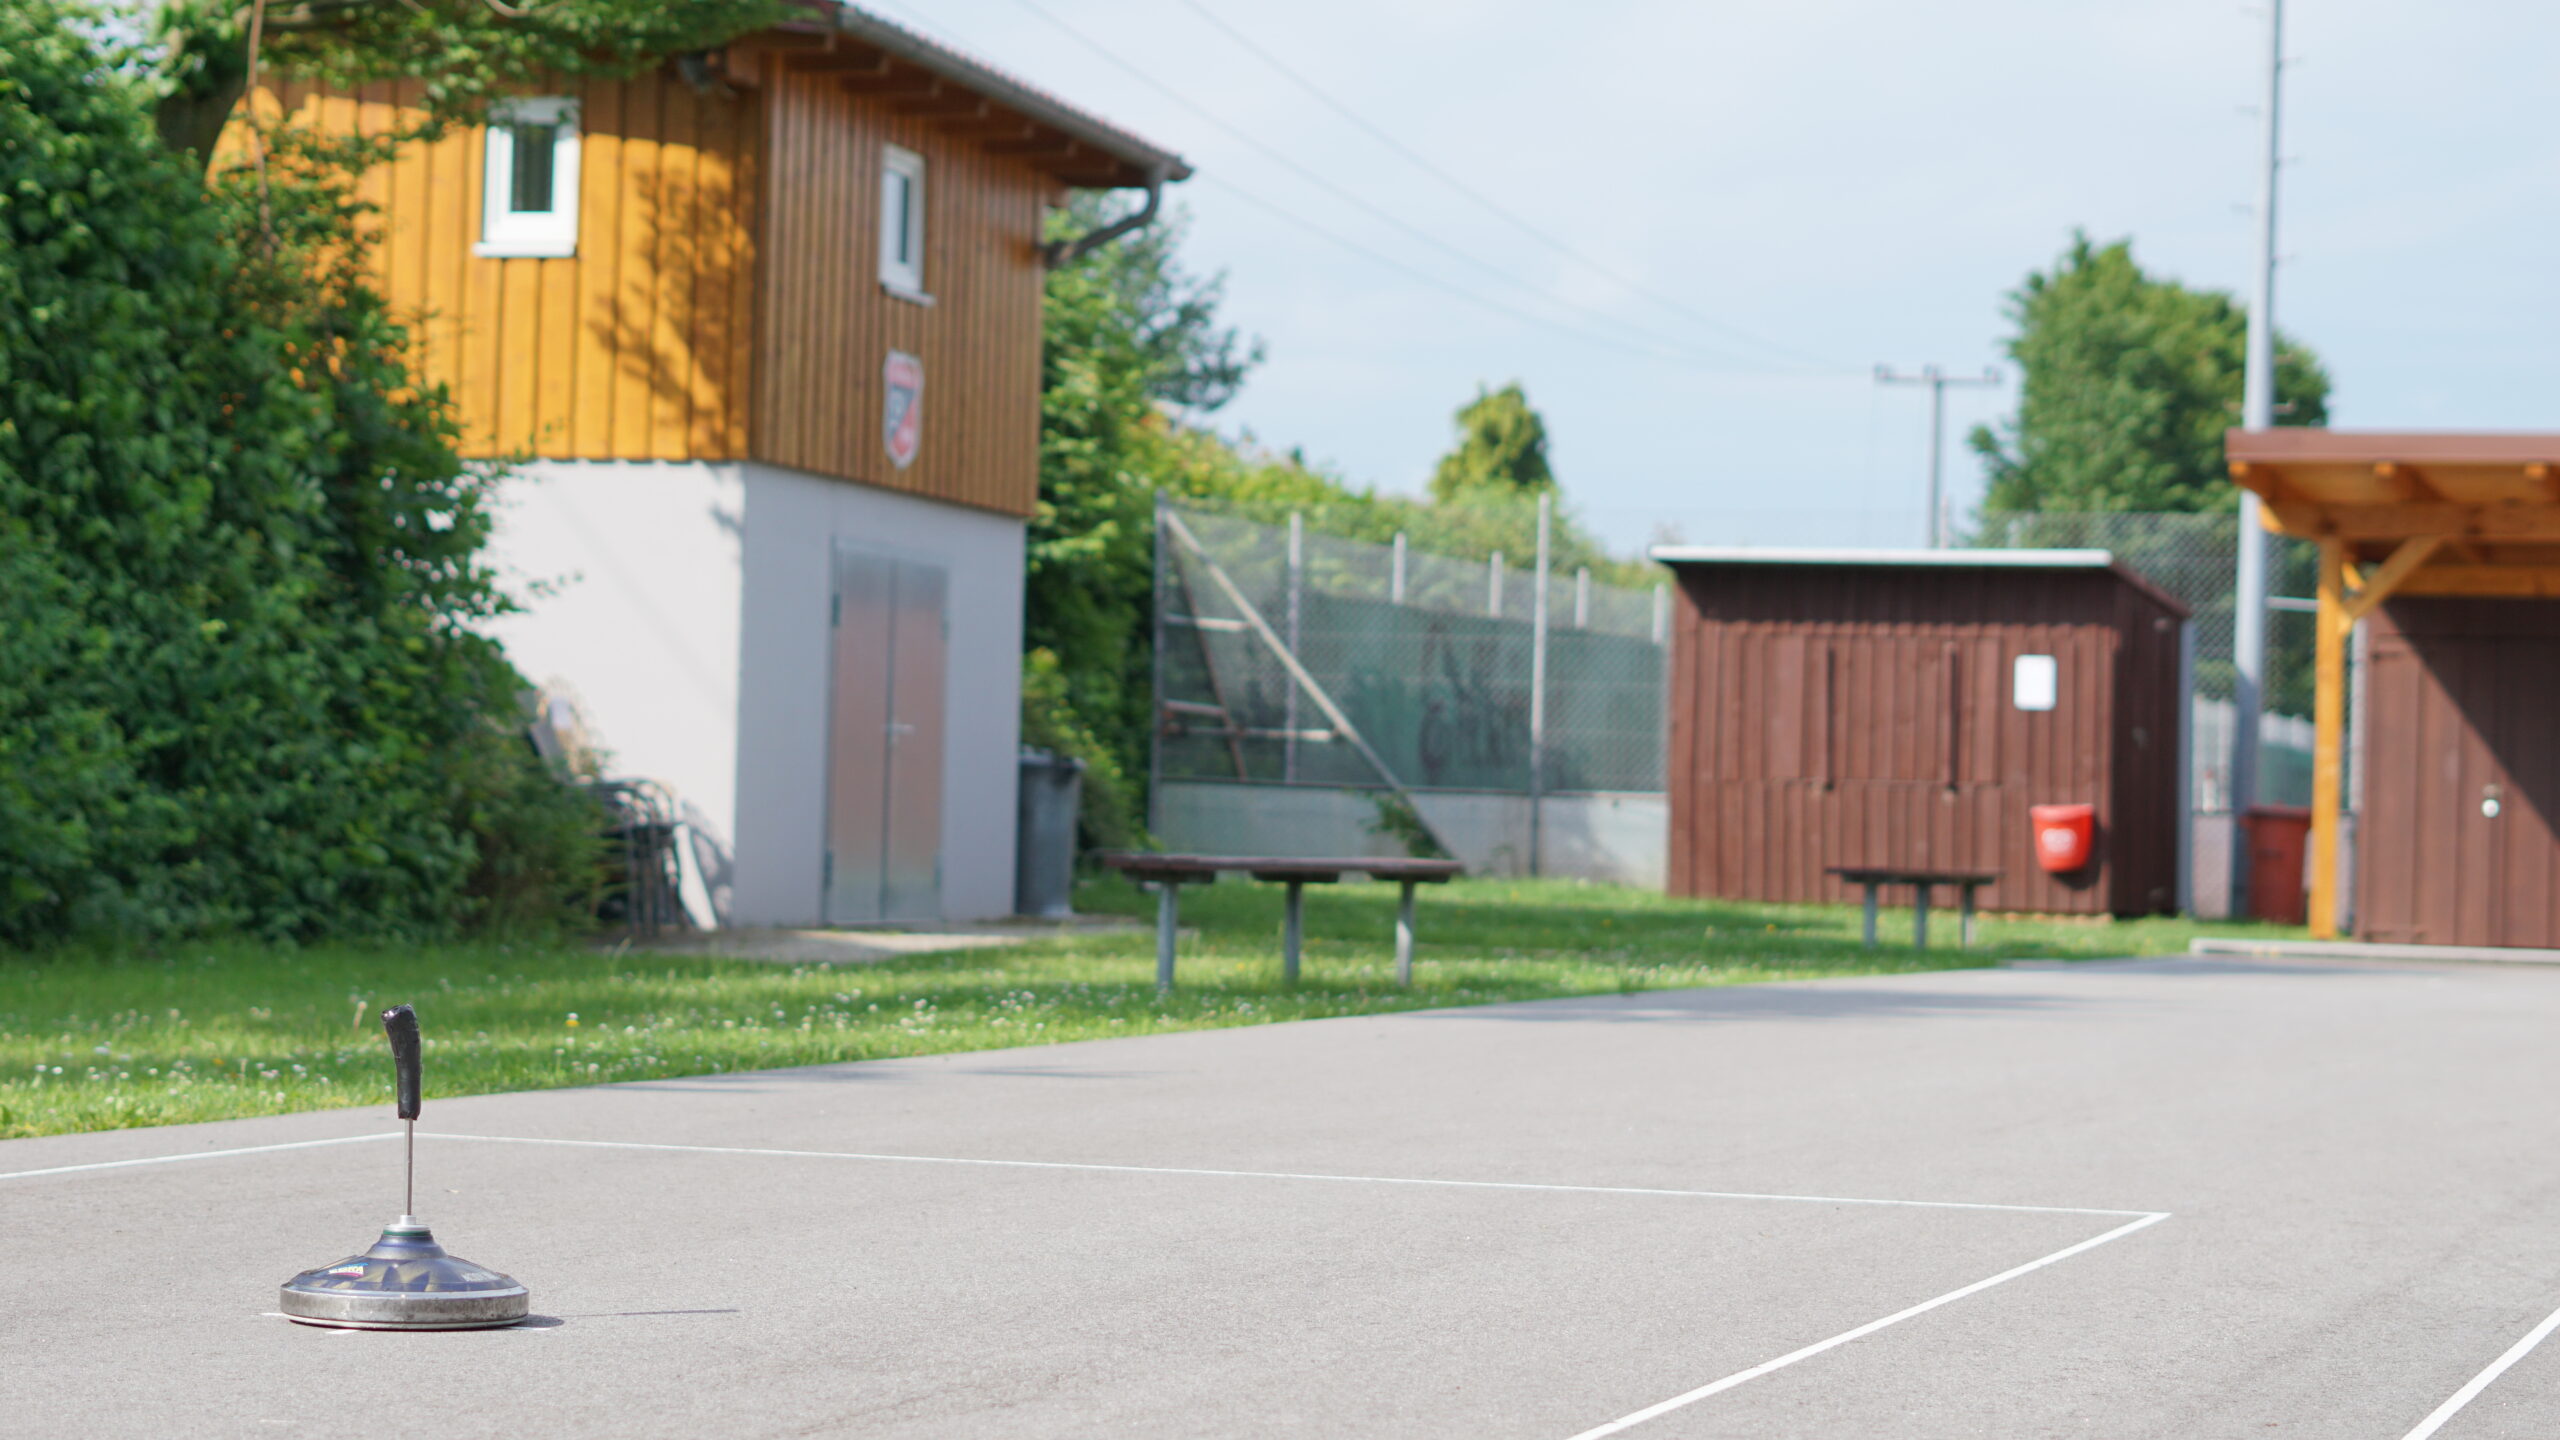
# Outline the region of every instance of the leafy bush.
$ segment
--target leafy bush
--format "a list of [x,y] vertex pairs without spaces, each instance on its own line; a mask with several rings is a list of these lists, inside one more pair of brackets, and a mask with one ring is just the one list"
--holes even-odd
[[0,0],[0,943],[90,932],[414,933],[556,920],[589,862],[585,801],[548,780],[511,728],[521,680],[472,624],[503,604],[475,556],[487,535],[487,476],[458,460],[444,396],[421,388],[402,363],[407,337],[362,282],[342,154],[278,132],[263,188],[244,171],[205,182],[155,138],[140,67],[89,15],[56,0]]

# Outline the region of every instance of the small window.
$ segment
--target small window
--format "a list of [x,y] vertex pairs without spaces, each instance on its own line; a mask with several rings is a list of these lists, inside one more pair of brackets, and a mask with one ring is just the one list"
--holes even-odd
[[925,219],[925,163],[922,156],[897,146],[886,146],[883,153],[879,276],[884,289],[903,298],[930,304],[924,273]]
[[566,257],[576,253],[579,170],[579,142],[576,102],[559,96],[506,101],[493,110],[486,134],[483,237],[475,252],[485,256]]

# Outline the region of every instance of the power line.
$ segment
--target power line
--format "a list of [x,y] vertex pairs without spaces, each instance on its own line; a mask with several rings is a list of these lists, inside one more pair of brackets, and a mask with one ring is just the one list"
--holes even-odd
[[[1545,300],[1550,299],[1539,286],[1443,240],[1364,199],[1184,95],[1052,13],[1035,0],[1015,0],[1019,4],[1102,59],[1320,189],[1425,244],[1476,267]],[[1675,346],[1679,343],[1614,317],[1595,317],[1654,343]],[[1730,359],[1748,364],[1748,358],[1734,355]]]
[[[1456,283],[1443,275],[1405,263],[1304,217],[1296,211],[1215,174],[1202,174],[1199,181],[1237,197],[1287,223],[1380,266],[1467,303],[1562,336],[1648,360],[1673,363],[1694,371],[1784,376],[1790,372],[1756,368],[1758,363],[1741,357],[1701,355],[1651,332],[1630,329],[1633,338],[1585,328],[1528,310]],[[1019,2],[1118,67],[1305,175],[1303,168],[1161,84],[1027,0]],[[967,46],[966,40],[896,0],[868,0],[874,4],[896,10],[924,28],[941,33],[947,43]],[[1412,233],[1419,233],[1388,215],[1383,217]],[[1344,197],[1378,214],[1354,195]],[[1432,244],[1450,248],[1424,234]]]
[[1614,271],[1476,189],[1347,106],[1197,0],[1180,0],[1181,4],[1344,119],[1458,193],[1592,273],[1665,306],[1710,329],[1807,363],[1834,369],[1845,367],[1697,312],[1681,302]]
[[1514,319],[1541,326],[1562,335],[1657,360],[1668,360],[1696,370],[1724,370],[1728,373],[1771,373],[1764,371],[1738,371],[1733,366],[1719,366],[1701,357],[1659,350],[1641,350],[1622,339],[1599,332],[1580,329],[1463,288],[1429,272],[1411,266],[1314,223],[1283,206],[1259,196],[1217,176],[1203,175],[1200,180],[1246,201],[1297,227],[1425,285]]

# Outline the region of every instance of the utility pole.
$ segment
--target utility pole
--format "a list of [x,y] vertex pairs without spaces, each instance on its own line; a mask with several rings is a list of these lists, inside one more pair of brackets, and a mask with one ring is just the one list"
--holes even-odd
[[[2250,848],[2240,818],[2257,800],[2267,609],[2266,540],[2260,498],[2244,488],[2240,500],[2235,577],[2233,727],[2229,772],[2229,801],[2232,811],[2230,914],[2245,914],[2250,890]],[[2283,0],[2267,0],[2268,28],[2253,276],[2246,343],[2242,429],[2256,431],[2273,427],[2275,411],[2274,318],[2281,81],[2283,65]]]
[[1901,374],[1882,364],[1876,367],[1875,380],[1884,385],[1927,385],[1931,393],[1931,420],[1929,444],[1927,546],[1932,549],[1943,548],[1945,543],[1942,489],[1944,391],[1949,387],[1997,386],[2002,380],[1998,370],[1987,368],[1978,376],[1951,376],[1934,364],[1925,366],[1917,374]]

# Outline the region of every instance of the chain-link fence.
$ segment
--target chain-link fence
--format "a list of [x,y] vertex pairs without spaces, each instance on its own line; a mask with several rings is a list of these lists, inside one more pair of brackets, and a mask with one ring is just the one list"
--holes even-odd
[[[2237,514],[1992,512],[1982,515],[1967,544],[1987,548],[2101,548],[2190,608],[2195,639],[2195,807],[2202,812],[2232,809],[2227,772],[2233,733],[2232,698],[2238,527]],[[2317,547],[2309,542],[2268,535],[2268,589],[2273,602],[2267,618],[2263,716],[2258,799],[2270,804],[2308,804],[2310,791],[2309,716],[2313,697],[2315,636],[2309,611],[2317,574]]]
[[[1654,883],[1661,865],[1670,593],[1604,584],[1580,569],[1547,576],[1542,619],[1534,553],[1453,556],[1323,534],[1296,518],[1285,524],[1171,506],[1159,515],[1153,829],[1176,847],[1286,854],[1390,853],[1437,841],[1481,872],[1581,874]],[[2191,608],[2195,630],[2193,809],[2217,828],[2198,833],[2199,902],[2219,914],[2218,874],[2227,867],[2237,521],[2236,515],[1992,513],[1962,543],[1989,548],[2101,548]],[[2266,693],[2258,798],[2267,803],[2308,803],[2315,547],[2270,536]]]
[[[1664,787],[1668,592],[1608,586],[1584,570],[1548,575],[1542,609],[1534,554],[1461,558],[1319,534],[1297,520],[1280,526],[1195,509],[1166,509],[1159,518],[1154,828],[1178,845],[1206,824],[1264,841],[1255,850],[1348,845],[1339,802],[1323,812],[1313,791],[1343,794],[1379,844],[1407,842],[1383,797],[1405,793],[1434,839],[1482,868],[1574,873],[1554,842],[1574,831],[1577,796],[1659,797]],[[1529,807],[1461,803],[1443,796],[1517,797]],[[1197,786],[1235,787],[1203,801]],[[1282,798],[1254,794],[1272,787],[1303,792]]]

